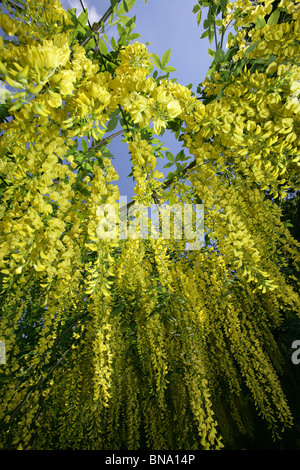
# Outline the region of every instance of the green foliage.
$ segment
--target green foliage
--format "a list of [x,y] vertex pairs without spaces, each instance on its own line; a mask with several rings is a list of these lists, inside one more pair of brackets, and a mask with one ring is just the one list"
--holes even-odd
[[[171,49],[168,49],[163,55],[161,59],[160,59],[158,55],[154,53],[152,53],[153,62],[156,67],[166,73],[167,75],[163,77],[159,77],[159,80],[163,79],[161,78],[166,78],[170,72],[176,71],[176,68],[167,65],[170,59],[171,53]],[[153,75],[156,79],[157,74]]]
[[[228,0],[207,1],[203,0],[198,0],[198,2],[193,8],[193,13],[197,14],[197,22],[199,26],[201,24],[203,9],[208,7],[207,16],[203,23],[204,32],[201,37],[202,38],[208,37],[210,44],[215,39],[216,48],[221,47],[222,49],[223,40],[226,29],[223,25],[221,21],[218,17],[219,13],[223,16],[226,11]],[[217,44],[217,31],[218,27],[221,35],[221,41]]]
[[[295,192],[299,190],[298,128],[297,103],[288,101],[295,85],[296,66],[288,77],[274,78],[271,70],[280,52],[261,55],[257,38],[251,42],[251,34],[261,33],[263,23],[271,27],[292,18],[275,8],[262,20],[236,30],[245,34],[246,50],[238,42],[226,51],[223,46],[226,29],[222,20],[228,1],[198,1],[193,10],[200,25],[206,7],[203,36],[215,41],[215,50],[208,50],[213,59],[201,103],[191,91],[191,85],[184,87],[169,79],[171,52],[170,48],[160,57],[135,41],[135,18],[127,15],[135,2],[112,0],[100,24],[88,25],[86,14],[52,10],[53,3],[29,1],[21,16],[23,23],[5,17],[8,34],[20,37],[20,44],[12,40],[2,57],[1,74],[12,83],[21,72],[24,82],[42,83],[36,92],[20,96],[8,110],[3,104],[0,110],[2,121],[0,145],[1,167],[6,175],[1,176],[0,339],[6,340],[8,361],[1,370],[0,448],[51,449],[190,449],[249,448],[263,436],[263,446],[269,446],[294,424],[284,375],[289,368],[290,352],[282,348],[282,327],[292,335],[299,333],[299,246],[289,230],[299,215]],[[117,177],[109,147],[110,140],[120,134],[130,153],[136,203],[163,205],[205,204],[205,245],[195,250],[185,248],[188,235],[177,241],[173,223],[171,239],[138,237],[121,239],[101,237],[112,220],[102,204],[118,204]],[[164,147],[160,138],[167,129],[183,147],[177,154]],[[157,158],[167,159],[164,169],[173,169],[164,180],[157,170]],[[284,62],[292,62],[291,51],[281,39],[275,43],[284,49]],[[272,98],[274,115],[264,118]],[[291,188],[289,197],[280,201],[289,184]],[[55,27],[62,34],[52,42]],[[21,71],[18,62],[31,64]],[[51,14],[42,16],[47,5]]]
[[77,18],[76,12],[76,8],[71,8],[69,9],[68,10],[68,15],[72,22],[72,24],[65,27],[64,30],[72,29],[73,31],[74,37],[76,37],[79,33],[79,35],[83,35],[85,34],[87,30],[88,12],[84,12],[83,10]]
[[11,107],[10,106],[9,104],[1,104],[0,107],[0,123],[3,123],[5,119],[9,117],[10,115],[9,111],[7,110]]

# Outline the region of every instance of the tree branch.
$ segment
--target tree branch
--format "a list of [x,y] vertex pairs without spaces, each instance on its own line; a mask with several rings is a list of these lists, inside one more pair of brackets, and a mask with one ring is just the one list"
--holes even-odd
[[[91,30],[95,33],[97,33],[99,30],[101,26],[109,17],[112,13],[113,11],[111,6],[104,14],[98,23],[93,23],[92,27],[89,22],[89,25]],[[85,38],[80,45],[80,46],[84,47],[89,41],[91,38],[89,37],[87,38]],[[122,0],[118,0],[118,3],[122,2],[120,1]]]
[[11,7],[21,11],[24,10],[24,7],[16,4],[12,1],[10,0],[0,0],[0,4],[9,4]]
[[[93,26],[93,28],[96,28],[96,25],[98,25],[98,29],[93,29],[95,32],[99,30],[102,22],[104,23],[109,17],[112,14],[113,10],[111,6],[105,13],[102,17],[98,23],[94,23]],[[120,1],[122,0],[118,0],[118,3],[122,2]]]
[[2,176],[0,176],[0,178],[7,187],[8,185],[8,183],[4,180]]
[[[196,161],[194,159],[188,166],[183,169],[180,175],[180,177],[184,176],[186,173],[196,165]],[[125,215],[129,208],[133,205],[134,205],[136,201],[131,201],[119,211],[121,216]],[[173,177],[173,178],[166,182],[162,185],[162,189],[164,190],[171,186],[174,182],[175,179],[177,175]],[[154,190],[151,196],[157,205],[159,202],[159,200],[156,192]]]
[[95,145],[89,149],[86,153],[87,154],[93,151],[99,147],[115,137],[124,133],[124,131],[123,129],[119,131],[106,137],[100,141]]
[[[87,10],[86,9],[84,5],[83,0],[80,0],[81,5],[83,9],[83,10],[85,14]],[[88,18],[88,23],[91,30],[92,28],[92,27]]]
[[29,398],[30,398],[31,394],[37,390],[44,381],[48,379],[48,378],[53,372],[60,363],[64,360],[71,349],[71,347],[70,346],[63,354],[50,370],[46,376],[42,378],[40,378],[38,382],[27,394],[24,399],[13,412],[10,417],[13,418],[24,405]]
[[218,48],[217,40],[217,37],[216,24],[214,19],[214,32],[215,42],[216,52]]

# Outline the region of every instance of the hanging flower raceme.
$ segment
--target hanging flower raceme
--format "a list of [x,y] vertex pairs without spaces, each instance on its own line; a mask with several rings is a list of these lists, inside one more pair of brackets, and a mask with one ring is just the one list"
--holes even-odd
[[151,56],[147,50],[146,46],[137,42],[136,42],[120,50],[120,54],[121,64],[116,70],[116,74],[123,74],[134,75],[139,77],[144,78],[150,73],[153,67],[151,60]]
[[[283,224],[279,207],[271,198],[284,197],[289,186],[299,190],[299,67],[293,58],[299,54],[299,10],[295,1],[281,0],[278,7],[285,21],[276,23],[271,0],[230,4],[224,24],[236,18],[237,36],[230,41],[236,49],[232,64],[246,63],[225,82],[222,68],[204,81],[205,105],[187,88],[171,80],[150,75],[154,64],[145,45],[136,42],[117,48],[99,57],[100,38],[86,29],[86,40],[82,41],[82,29],[71,10],[68,17],[57,0],[30,0],[9,15],[0,15],[0,25],[9,38],[0,41],[0,74],[4,82],[18,92],[7,107],[10,117],[0,124],[0,287],[1,291],[0,340],[6,344],[6,364],[0,364],[0,401],[1,448],[48,449],[217,449],[236,446],[236,438],[250,433],[255,408],[275,437],[292,425],[292,415],[280,382],[286,364],[272,332],[299,311],[299,244]],[[118,119],[124,131],[123,142],[128,145],[135,185],[132,211],[120,213],[119,177],[109,151],[110,128]],[[176,170],[165,180],[158,168],[158,157],[163,155],[157,135],[167,128],[173,130],[194,160],[188,167],[175,158]],[[174,215],[177,208],[182,216],[187,205],[193,209],[204,202],[203,245],[192,250],[184,226],[179,237]],[[154,203],[159,213],[157,224],[142,212]],[[254,72],[251,61],[262,67]],[[196,227],[193,217],[188,228]]]

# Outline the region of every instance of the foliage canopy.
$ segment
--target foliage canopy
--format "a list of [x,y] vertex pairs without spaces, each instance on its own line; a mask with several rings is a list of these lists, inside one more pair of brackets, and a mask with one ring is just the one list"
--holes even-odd
[[[289,190],[299,191],[300,1],[198,1],[194,8],[199,24],[203,8],[208,7],[204,36],[215,42],[212,65],[204,82],[198,86],[199,97],[168,75],[175,70],[169,64],[170,50],[160,58],[138,42],[134,19],[127,16],[134,0],[112,1],[108,16],[91,26],[86,12],[64,11],[58,0],[3,1],[0,74],[9,91],[0,108],[0,199],[0,266],[1,300],[0,339],[6,343],[6,364],[0,366],[0,447],[4,449],[216,449],[234,446],[237,438],[254,433],[257,414],[275,439],[294,422],[281,382],[285,361],[272,332],[287,320],[299,317],[299,245],[281,219],[279,200],[284,200]],[[185,250],[185,239],[142,238],[112,239],[99,236],[99,226],[105,214],[99,208],[100,204],[118,204],[118,175],[112,164],[109,142],[120,131],[130,154],[137,204],[205,204],[205,246],[198,250]],[[170,129],[183,146],[177,157],[167,150],[168,167],[176,168],[165,178],[157,169],[157,160],[165,150],[161,141],[164,129]],[[227,51],[223,51],[226,28],[232,23],[236,31],[228,36]],[[107,28],[116,24],[117,36],[108,39]],[[111,134],[119,124],[122,130]]]

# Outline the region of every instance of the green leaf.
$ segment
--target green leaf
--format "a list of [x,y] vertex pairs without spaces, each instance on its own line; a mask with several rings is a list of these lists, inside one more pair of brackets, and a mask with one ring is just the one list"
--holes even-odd
[[169,66],[167,66],[162,69],[165,73],[168,73],[173,72],[177,70],[175,67]]
[[76,8],[69,8],[67,12],[67,13],[69,17],[73,22],[73,24],[76,19],[77,21],[76,12]]
[[83,138],[81,142],[82,148],[82,150],[85,152],[83,153],[87,153],[89,150],[89,148],[87,143]]
[[169,61],[171,54],[171,49],[168,49],[163,55],[161,61],[161,67],[162,69],[166,66]]
[[123,0],[122,5],[121,3],[120,7],[118,11],[118,14],[126,12],[129,12],[134,5],[135,4],[135,0]]
[[119,35],[121,36],[125,34],[125,28],[119,23],[117,23],[117,27]]
[[230,61],[233,56],[234,55],[236,51],[235,48],[231,47],[233,48],[228,49],[225,55],[224,60],[225,61]]
[[249,53],[255,50],[260,41],[261,40],[257,40],[256,42],[252,44],[246,49],[245,54],[245,58],[247,57]]
[[185,155],[183,150],[182,150],[176,155],[175,159],[175,163],[176,162],[181,160],[182,162],[185,158]]
[[0,122],[3,123],[5,118],[10,116],[9,112],[8,111],[9,105],[3,104],[1,104],[0,107]]
[[224,89],[224,87],[220,87],[222,88],[220,89],[216,98],[217,102],[218,101],[222,98]]
[[108,55],[107,54],[107,47],[104,41],[99,37],[99,43],[98,41],[99,48],[102,54]]
[[214,37],[214,29],[212,28],[210,29],[208,29],[209,44],[210,43],[213,41]]
[[197,5],[194,5],[192,12],[195,13],[197,13],[201,8],[199,4],[195,4]]
[[264,18],[261,18],[257,17],[256,16],[255,21],[256,30],[262,29],[266,24],[266,22]]
[[243,59],[237,62],[233,68],[232,72],[235,77],[239,76],[240,73],[243,69],[246,62],[244,57]]
[[82,11],[79,16],[78,19],[78,23],[79,21],[81,25],[85,26],[88,20],[88,11],[86,10],[87,11]]
[[120,314],[124,308],[125,307],[121,304],[114,306],[111,312],[112,316],[116,316]]
[[76,154],[74,156],[74,160],[77,164],[77,168],[81,166],[83,158],[84,158],[84,155],[82,153],[76,152]]
[[235,37],[233,33],[230,31],[228,34],[227,42],[228,41],[229,42],[230,41]]
[[118,0],[110,0],[111,7],[112,9],[118,4]]
[[205,19],[203,25],[204,29],[205,29],[209,28],[210,24],[210,21],[207,19],[209,18]]
[[110,117],[110,119],[114,118],[119,117],[120,113],[120,109],[118,108],[113,112],[111,113],[109,117]]
[[216,26],[220,26],[219,27],[223,26],[223,23],[221,19],[216,19],[215,22]]
[[209,48],[208,51],[209,55],[213,57],[215,57],[215,51]]
[[175,163],[171,162],[168,162],[165,166],[164,164],[164,168],[169,168]]
[[128,16],[124,15],[120,15],[119,18],[119,20],[125,27],[130,19]]
[[222,71],[220,74],[220,80],[223,82],[229,82],[231,78],[231,75],[229,71]]
[[215,53],[215,63],[218,64],[223,62],[224,60],[224,58],[225,54],[223,50],[219,48]]
[[109,132],[113,131],[116,127],[118,123],[118,117],[114,117],[111,119],[110,120],[106,126],[106,131]]
[[216,66],[215,65],[211,65],[206,75],[209,76],[213,75],[213,72],[214,74],[216,70]]
[[135,17],[128,19],[130,20],[126,23],[125,27],[126,25],[126,32],[130,32],[134,29],[136,25],[135,24],[136,16],[133,16]]
[[109,149],[106,146],[102,151],[101,149],[102,158],[104,157],[111,158],[109,159],[113,158],[113,156]]
[[[266,67],[268,66],[277,59],[277,56],[273,54],[271,54],[266,64],[265,63]],[[259,63],[259,60],[256,60],[254,63],[256,62]],[[264,62],[265,61],[261,62],[264,63]]]
[[270,16],[267,22],[268,25],[276,25],[278,22],[280,16],[280,12],[277,8]]
[[133,33],[129,35],[128,38],[130,40],[136,39],[141,37],[142,36],[138,33]]
[[85,167],[85,168],[87,171],[91,171],[93,168],[92,164],[90,162],[86,162]]
[[199,27],[201,21],[202,15],[202,8],[201,8],[197,15],[197,23]]
[[221,0],[221,10],[224,12],[226,12],[226,8],[228,0]]
[[166,157],[169,161],[174,162],[174,157],[172,153],[168,151],[166,153]]
[[77,20],[76,32],[77,31],[83,33],[85,33],[86,28],[85,28],[88,18],[88,12],[86,11],[87,12],[82,11]]
[[162,68],[160,59],[158,55],[154,53],[152,53],[152,56],[153,62],[156,67],[160,69]]
[[118,45],[115,40],[113,36],[111,39],[111,43],[114,50],[117,51],[119,46]]

